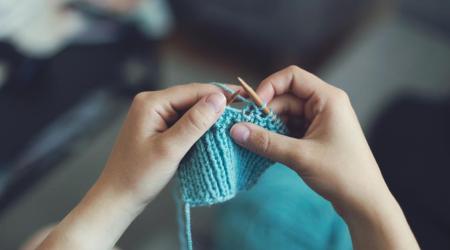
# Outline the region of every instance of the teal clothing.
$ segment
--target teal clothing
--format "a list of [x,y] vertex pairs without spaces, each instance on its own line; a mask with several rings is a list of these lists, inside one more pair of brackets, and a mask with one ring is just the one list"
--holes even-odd
[[231,201],[220,205],[215,225],[214,244],[214,249],[223,250],[235,249],[252,250],[268,249],[299,250],[345,250],[352,249],[351,239],[347,226],[328,201],[324,199],[309,188],[295,172],[280,164],[276,164],[268,169],[261,177],[258,182],[251,190],[241,193]]

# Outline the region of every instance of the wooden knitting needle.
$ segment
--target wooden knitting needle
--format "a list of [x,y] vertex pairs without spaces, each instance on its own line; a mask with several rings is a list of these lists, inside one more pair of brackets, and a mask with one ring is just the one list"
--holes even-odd
[[240,92],[239,88],[238,90],[234,92],[227,102],[227,105],[229,105],[234,102],[235,98],[236,99]]
[[263,108],[263,112],[267,115],[271,114],[269,109],[264,103],[261,99],[256,93],[244,80],[239,77],[237,77],[237,78],[244,89],[246,91],[256,104],[262,108]]

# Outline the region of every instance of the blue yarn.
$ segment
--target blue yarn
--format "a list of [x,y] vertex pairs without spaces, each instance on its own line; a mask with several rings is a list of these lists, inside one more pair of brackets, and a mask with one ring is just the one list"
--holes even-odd
[[191,233],[191,229],[190,224],[191,226],[190,217],[190,208],[189,204],[185,204],[184,207],[185,221],[185,225],[187,225],[185,232],[187,234],[185,235],[186,241],[186,245],[188,249],[192,249],[193,247]]
[[[177,217],[178,219],[177,221],[180,228],[186,228],[185,230],[179,230],[178,234],[180,245],[180,246],[184,246],[185,248],[192,249],[192,242],[191,242],[186,241],[191,237],[187,237],[187,234],[190,235],[190,226],[186,229],[187,221],[190,225],[190,210],[187,206],[187,204],[181,204],[181,200],[177,197],[180,196],[176,193],[174,193],[177,211],[177,212],[179,216]],[[185,215],[183,216],[180,215]]]
[[[230,135],[230,130],[233,124],[241,122],[250,122],[272,131],[285,134],[286,128],[281,120],[272,112],[268,115],[264,114],[261,108],[241,96],[237,96],[239,100],[246,102],[246,106],[240,109],[227,106],[221,116],[217,121],[195,144],[186,155],[181,162],[177,174],[179,186],[180,199],[184,204],[184,216],[180,215],[184,220],[184,228],[186,240],[182,246],[190,250],[192,249],[192,244],[190,228],[190,207],[212,205],[226,201],[234,197],[241,191],[247,190],[253,186],[264,171],[269,167],[274,164],[274,162],[251,152],[235,143]],[[219,83],[213,83],[229,92],[232,91],[224,85]]]

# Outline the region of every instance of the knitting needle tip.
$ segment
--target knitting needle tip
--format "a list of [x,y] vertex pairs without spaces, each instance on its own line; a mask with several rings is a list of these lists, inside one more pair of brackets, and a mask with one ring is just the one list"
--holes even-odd
[[258,106],[262,108],[264,113],[267,115],[271,114],[270,113],[270,111],[268,108],[262,100],[256,93],[242,78],[238,77],[237,78],[244,89]]
[[234,102],[235,98],[236,99],[240,92],[239,88],[238,90],[234,92],[227,102],[227,105],[229,105]]

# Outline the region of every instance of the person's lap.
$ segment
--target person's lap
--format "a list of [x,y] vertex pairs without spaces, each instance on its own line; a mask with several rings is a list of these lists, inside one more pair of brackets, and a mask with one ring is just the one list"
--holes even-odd
[[245,249],[249,250],[264,249],[332,249],[339,250],[352,248],[352,243],[346,224],[334,210],[330,203],[310,189],[299,177],[295,172],[280,164],[277,164],[267,170],[253,189],[242,193],[232,200],[222,205],[219,209],[214,238],[216,249]]

